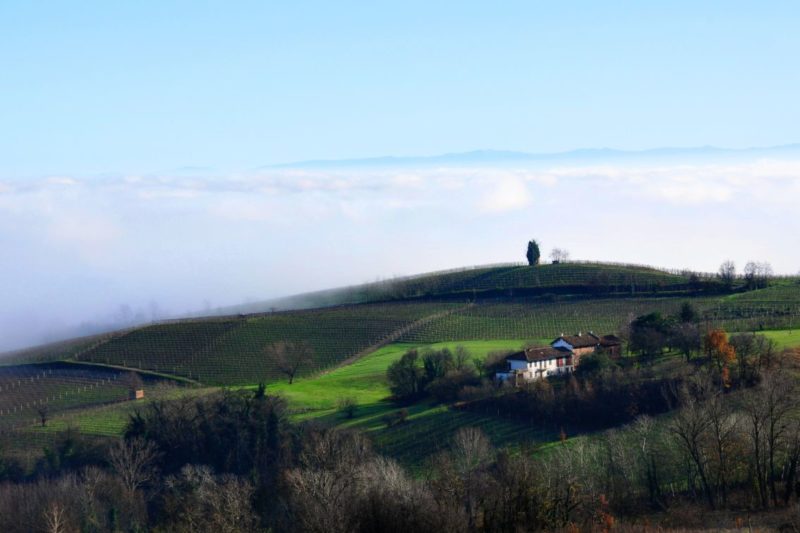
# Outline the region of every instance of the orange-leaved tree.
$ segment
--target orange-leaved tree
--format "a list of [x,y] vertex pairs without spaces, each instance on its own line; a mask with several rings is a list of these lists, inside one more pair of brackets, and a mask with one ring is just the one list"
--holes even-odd
[[706,334],[703,344],[705,353],[717,366],[721,374],[725,387],[730,386],[729,378],[730,374],[729,366],[736,361],[736,355],[734,347],[729,343],[727,333],[721,329],[713,329]]

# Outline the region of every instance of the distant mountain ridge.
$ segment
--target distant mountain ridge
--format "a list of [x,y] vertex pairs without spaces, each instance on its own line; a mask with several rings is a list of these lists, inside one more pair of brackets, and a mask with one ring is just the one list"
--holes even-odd
[[428,156],[389,156],[349,159],[324,159],[300,161],[259,167],[263,170],[287,168],[375,168],[418,166],[500,164],[568,162],[625,161],[650,160],[669,160],[678,159],[689,162],[700,159],[731,159],[761,157],[800,157],[800,143],[779,146],[733,149],[710,146],[694,147],[667,147],[635,151],[606,148],[590,149],[580,149],[562,152],[548,153],[534,153],[488,149]]

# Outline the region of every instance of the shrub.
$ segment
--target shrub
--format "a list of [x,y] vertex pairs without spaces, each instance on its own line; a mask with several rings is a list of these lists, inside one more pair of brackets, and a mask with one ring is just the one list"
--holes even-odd
[[397,411],[387,414],[382,418],[387,427],[393,427],[403,423],[407,420],[408,416],[408,410],[404,408]]
[[491,397],[497,393],[498,389],[505,382],[496,382],[489,380],[483,380],[480,384],[475,386],[469,385],[464,386],[459,392],[458,396],[461,401],[473,401],[480,400]]
[[412,401],[418,397],[422,392],[424,382],[422,369],[418,366],[419,355],[416,350],[408,350],[401,358],[390,365],[387,371],[387,377],[393,396],[396,401],[403,402]]
[[352,397],[343,397],[338,400],[337,405],[338,410],[345,418],[349,419],[353,418],[357,410],[358,405],[356,399]]
[[460,391],[466,386],[475,386],[480,383],[479,378],[473,370],[469,369],[465,369],[460,371],[456,370],[450,371],[444,376],[435,380],[427,386],[427,390],[438,402],[449,402],[458,399]]
[[484,377],[492,377],[497,372],[505,371],[507,367],[506,357],[514,352],[510,350],[503,350],[501,351],[493,351],[488,354],[485,360],[475,366],[479,366],[479,370]]
[[576,369],[576,374],[582,377],[590,377],[596,375],[605,369],[614,367],[616,363],[605,353],[599,352],[594,354],[584,356],[580,359],[580,363]]

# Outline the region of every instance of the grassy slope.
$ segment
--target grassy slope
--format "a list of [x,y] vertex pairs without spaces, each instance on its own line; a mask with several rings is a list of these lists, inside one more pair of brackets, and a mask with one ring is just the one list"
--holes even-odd
[[52,416],[45,427],[35,424],[7,433],[0,433],[0,454],[14,457],[22,461],[29,468],[41,457],[44,448],[52,446],[64,431],[74,430],[92,440],[102,440],[118,438],[122,434],[131,414],[153,400],[170,399],[207,394],[218,389],[214,388],[190,388],[162,383],[154,386],[145,385],[146,395],[144,400],[120,402],[108,405],[87,405],[68,411],[59,412]]
[[[383,377],[387,365],[411,345],[459,342],[470,345],[476,354],[501,347],[518,348],[523,339],[549,339],[563,332],[592,330],[602,333],[614,331],[629,317],[653,311],[672,313],[685,301],[691,301],[710,321],[734,331],[800,327],[800,285],[796,279],[778,280],[771,288],[724,296],[661,298],[646,294],[637,297],[572,299],[560,297],[532,299],[510,298],[487,300],[466,309],[462,303],[390,302],[243,317],[200,319],[144,327],[129,331],[61,343],[14,354],[20,360],[49,360],[69,358],[144,367],[172,374],[200,377],[206,384],[251,385],[266,379],[270,390],[283,392],[299,412],[297,418],[318,418],[361,427],[371,431],[383,448],[399,447],[395,452],[401,456],[415,440],[426,440],[426,433],[458,423],[496,423],[488,420],[466,420],[465,415],[429,405],[413,406],[409,424],[391,430],[383,428],[381,417],[395,407],[384,400],[388,393]],[[618,291],[633,282],[641,289],[661,290],[684,283],[685,278],[653,269],[607,265],[568,264],[519,267],[483,268],[397,281],[380,285],[410,296],[448,292],[468,294],[470,290],[491,290],[532,287],[539,288],[605,284]],[[334,368],[332,372],[288,386],[279,382],[280,374],[261,355],[264,345],[279,340],[307,340],[316,348],[316,364],[308,372]],[[404,343],[389,346],[344,368],[336,367],[348,357],[386,338],[392,331],[446,309],[460,309],[453,314],[432,321],[403,335]],[[114,434],[119,430],[122,418],[113,407],[90,411],[87,420],[77,419],[80,427],[97,434]],[[360,404],[359,415],[354,421],[342,421],[335,413],[336,402],[342,396],[353,396]],[[800,332],[790,330],[767,333],[782,346],[800,345]],[[516,427],[492,428],[492,432],[511,442]],[[374,285],[363,298],[380,297]],[[99,421],[96,427],[88,423],[93,416]]]
[[800,346],[800,329],[793,330],[788,330],[768,331],[760,332],[777,343],[778,349],[797,347],[795,346]]
[[[558,265],[489,267],[420,276],[347,289],[366,291],[359,300],[392,297],[455,294],[472,297],[474,291],[486,290],[511,294],[514,289],[600,287],[628,297],[604,298],[555,296],[535,299],[502,297],[467,308],[461,303],[431,302],[387,302],[248,316],[190,320],[147,326],[124,332],[15,354],[16,359],[73,359],[126,366],[191,377],[212,385],[243,385],[261,381],[271,382],[281,377],[276,365],[263,357],[263,347],[280,340],[308,341],[315,349],[315,361],[304,373],[332,368],[418,319],[449,309],[463,309],[405,333],[400,341],[423,343],[468,340],[545,337],[582,330],[613,332],[630,317],[654,311],[673,314],[683,301],[690,301],[713,323],[732,331],[792,328],[800,325],[800,285],[794,279],[780,280],[768,289],[726,296],[654,297],[663,291],[686,286],[686,277],[640,266],[570,263]],[[632,284],[636,289],[636,297],[629,296]]]
[[383,340],[398,330],[428,316],[458,308],[464,304],[442,303],[388,304],[372,304],[242,317],[182,321],[144,327],[113,339],[81,355],[80,360],[129,366],[195,378],[207,384],[222,385],[250,384],[259,381],[273,381],[281,377],[276,363],[265,357],[263,350],[267,345],[280,341],[307,342],[313,349],[313,363],[300,372],[309,373],[336,366],[344,360]]
[[[296,421],[313,420],[366,430],[380,451],[415,468],[449,445],[453,434],[461,427],[476,426],[486,431],[495,445],[512,447],[527,446],[545,447],[559,438],[555,431],[486,415],[450,410],[445,406],[422,402],[408,407],[409,417],[405,424],[387,429],[382,417],[399,408],[387,400],[390,393],[385,377],[386,369],[408,349],[429,347],[436,349],[447,347],[454,350],[457,345],[465,346],[474,357],[483,357],[491,351],[517,349],[529,341],[522,339],[505,340],[448,342],[431,344],[409,343],[395,343],[380,349],[354,363],[323,374],[297,380],[291,386],[283,380],[269,385],[268,392],[286,397]],[[54,416],[45,428],[33,426],[15,432],[10,441],[5,441],[6,451],[18,455],[27,453],[37,457],[42,447],[52,442],[58,432],[71,427],[93,437],[114,437],[121,434],[130,414],[148,401],[206,394],[218,389],[212,387],[199,389],[169,386],[148,387],[146,401],[120,403],[102,406],[88,406]],[[800,346],[800,331],[766,331],[766,335],[776,340],[781,347]],[[337,401],[344,396],[354,398],[359,405],[354,419],[345,419],[337,411]],[[668,371],[669,363],[679,363],[680,356],[666,361],[663,371]],[[550,339],[530,339],[537,344],[546,344]]]
[[[317,420],[366,430],[381,452],[394,457],[410,465],[417,465],[448,444],[456,429],[466,426],[477,426],[485,430],[497,446],[513,446],[523,443],[544,442],[554,437],[551,433],[524,424],[472,413],[452,411],[445,406],[424,402],[408,407],[409,417],[407,423],[388,429],[381,418],[388,413],[398,410],[397,406],[388,401],[390,393],[385,377],[387,367],[410,348],[454,349],[459,344],[468,349],[473,357],[484,358],[490,351],[519,349],[527,341],[519,339],[507,340],[453,342],[422,345],[415,343],[397,343],[383,348],[352,364],[317,377],[299,380],[289,386],[285,381],[268,386],[268,392],[285,397],[298,420]],[[337,401],[345,396],[357,400],[358,407],[354,419],[346,419],[337,413]],[[545,344],[551,339],[532,339],[537,343]]]
[[[375,411],[375,406],[387,404],[386,399],[390,393],[385,377],[388,366],[400,358],[408,349],[428,347],[434,349],[448,348],[453,349],[458,345],[462,345],[469,350],[473,357],[485,358],[486,354],[495,350],[510,350],[519,349],[527,340],[509,340],[450,342],[429,344],[409,343],[395,343],[380,349],[350,365],[338,368],[330,372],[314,378],[297,380],[290,386],[285,380],[269,385],[268,392],[285,396],[294,409],[303,411],[301,418],[311,418],[328,416],[334,413],[339,398],[350,397],[356,400],[363,412],[372,412],[376,415],[383,414],[392,407],[381,409],[379,413]],[[550,340],[538,339],[539,343],[546,343]],[[363,414],[358,420],[363,422]]]
[[603,287],[610,292],[630,292],[632,288],[638,292],[654,290],[667,290],[687,285],[688,277],[667,272],[654,268],[635,265],[621,265],[601,263],[573,263],[555,265],[545,264],[534,267],[518,265],[494,266],[480,266],[441,272],[436,272],[343,288],[300,295],[264,303],[232,308],[230,312],[253,312],[275,306],[285,309],[319,307],[347,303],[362,303],[394,299],[436,296],[448,294],[470,294],[486,291],[503,291],[511,289],[556,289],[560,287]]
[[176,399],[180,398],[200,396],[218,390],[214,388],[189,388],[165,385],[146,388],[147,393],[144,400],[130,401],[108,405],[89,407],[73,412],[65,413],[52,419],[45,427],[37,426],[30,427],[26,431],[31,434],[43,434],[61,431],[71,428],[76,429],[85,434],[103,436],[118,436],[122,434],[131,414],[147,405],[150,401]]

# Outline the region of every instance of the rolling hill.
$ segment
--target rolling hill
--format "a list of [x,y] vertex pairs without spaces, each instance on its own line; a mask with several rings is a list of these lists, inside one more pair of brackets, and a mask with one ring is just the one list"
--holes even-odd
[[[651,312],[673,314],[687,301],[694,306],[704,324],[734,331],[784,330],[769,333],[783,346],[797,345],[796,327],[800,326],[800,280],[793,278],[776,279],[770,287],[746,292],[741,281],[727,291],[713,276],[687,272],[674,272],[640,266],[591,263],[573,263],[532,267],[517,265],[488,266],[435,273],[284,299],[285,307],[316,305],[312,308],[174,320],[5,354],[0,378],[10,383],[28,380],[43,368],[72,363],[72,367],[49,379],[34,377],[34,384],[13,390],[0,389],[0,406],[9,405],[12,413],[0,412],[0,423],[10,428],[21,424],[33,427],[39,406],[49,406],[54,428],[74,424],[91,434],[106,435],[120,430],[131,406],[101,406],[124,399],[126,390],[118,377],[129,369],[191,387],[199,393],[220,386],[254,386],[260,382],[286,394],[293,408],[312,409],[318,416],[339,423],[334,407],[337,398],[350,390],[365,404],[356,425],[371,431],[380,447],[405,460],[414,456],[414,438],[401,440],[397,429],[383,428],[380,415],[393,408],[386,401],[385,367],[401,355],[404,347],[465,344],[480,347],[475,355],[482,357],[490,350],[518,347],[527,342],[542,343],[561,334],[580,331],[616,332],[634,317]],[[473,414],[450,412],[440,406],[415,406],[410,416],[421,421],[413,427],[442,441],[463,421],[497,428],[497,441],[511,444],[536,437],[536,432],[506,421],[492,421]],[[279,341],[308,343],[314,352],[310,362],[300,368],[298,384],[287,387],[279,363],[265,355],[264,348]],[[37,439],[49,434],[40,427]],[[442,434],[433,428],[450,428]]]
[[94,337],[16,352],[6,361],[21,362],[71,360],[152,371],[193,379],[210,385],[236,385],[281,380],[281,370],[262,353],[266,346],[279,341],[308,342],[313,350],[313,361],[299,372],[308,375],[335,367],[392,342],[436,343],[462,340],[539,339],[574,331],[614,332],[633,317],[651,312],[674,313],[685,302],[692,302],[706,322],[734,331],[794,328],[800,321],[800,283],[794,278],[783,279],[764,289],[744,292],[740,285],[727,292],[713,276],[688,272],[673,272],[643,266],[594,263],[570,263],[532,267],[516,265],[489,266],[428,274],[295,297],[284,301],[287,306],[316,303],[317,308],[168,321]]

